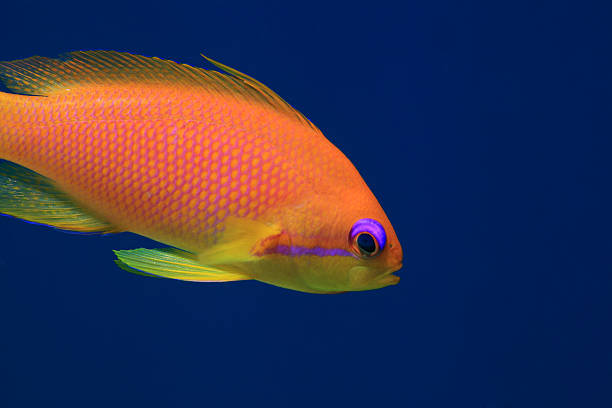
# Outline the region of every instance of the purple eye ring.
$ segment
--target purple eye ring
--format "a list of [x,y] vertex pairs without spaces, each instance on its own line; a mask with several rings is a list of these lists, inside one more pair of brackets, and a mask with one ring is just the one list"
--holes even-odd
[[359,255],[363,257],[371,257],[376,255],[383,250],[386,244],[386,234],[384,229],[380,223],[373,219],[365,218],[357,221],[352,227],[349,234],[349,241],[354,251]]

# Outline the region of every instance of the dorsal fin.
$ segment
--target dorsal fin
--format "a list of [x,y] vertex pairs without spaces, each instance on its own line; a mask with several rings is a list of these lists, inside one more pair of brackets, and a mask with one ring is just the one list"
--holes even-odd
[[316,129],[312,123],[269,88],[256,80],[238,71],[206,57],[209,62],[228,73],[228,75],[212,70],[208,70],[154,57],[148,57],[113,51],[78,51],[65,54],[58,59],[36,56],[25,59],[6,62],[0,62],[0,79],[10,90],[21,94],[47,96],[94,84],[100,85],[119,84],[164,84],[176,86],[199,87],[215,92],[227,93],[240,98],[269,105],[274,109],[294,117]]

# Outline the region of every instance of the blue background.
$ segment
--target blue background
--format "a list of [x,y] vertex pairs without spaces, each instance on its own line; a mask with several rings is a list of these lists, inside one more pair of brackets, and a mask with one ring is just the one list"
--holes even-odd
[[3,217],[0,221],[0,407],[99,407],[118,406],[185,407],[253,406],[284,407],[362,406],[367,407],[612,407],[612,290],[610,165],[612,89],[612,36],[610,8],[591,2],[530,2],[448,1],[340,3],[180,2],[124,3],[99,2],[2,4],[0,60],[57,54],[75,49],[111,49],[153,55],[205,67],[200,51],[266,83],[315,122],[332,141],[351,158],[383,205],[403,244],[405,259],[400,285],[380,290],[331,296],[303,294],[257,283],[197,284],[139,277],[116,268],[111,250],[151,246],[149,241],[131,234],[91,237],[67,234]]

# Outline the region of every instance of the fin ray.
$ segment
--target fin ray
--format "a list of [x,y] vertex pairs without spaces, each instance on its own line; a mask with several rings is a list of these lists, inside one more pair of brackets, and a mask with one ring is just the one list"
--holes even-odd
[[80,232],[118,232],[111,224],[89,214],[74,202],[65,194],[56,188],[50,180],[39,174],[26,168],[5,160],[0,160],[0,213],[8,215],[34,223],[52,226],[64,230]]
[[225,270],[221,268],[211,267],[198,263],[194,255],[188,252],[173,248],[147,249],[142,248],[131,250],[122,250],[114,251],[118,259],[116,262],[121,268],[137,274],[189,281],[208,282],[219,282],[243,280],[247,280],[252,278],[242,274]]
[[99,50],[97,51],[76,51],[65,54],[56,59],[38,56],[20,60],[0,62],[0,79],[11,91],[28,95],[48,96],[83,86],[133,83],[164,84],[179,86],[201,87],[216,92],[227,94],[253,102],[267,105],[313,128],[318,130],[306,117],[292,107],[272,90],[253,78],[225,65],[204,56],[206,60],[227,74],[153,57],[148,57],[121,52]]

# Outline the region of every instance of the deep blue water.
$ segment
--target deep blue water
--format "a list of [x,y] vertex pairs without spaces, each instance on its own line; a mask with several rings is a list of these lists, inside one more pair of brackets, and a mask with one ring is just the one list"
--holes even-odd
[[0,61],[38,55],[52,56],[76,49],[110,49],[152,55],[205,67],[200,51],[264,82],[309,117],[353,161],[385,209],[403,245],[405,258],[400,285],[376,291],[329,296],[303,294],[258,283],[198,284],[136,276],[114,267],[112,250],[151,246],[147,240],[130,234],[94,237],[73,235],[0,217],[0,407],[88,407],[129,406],[166,407],[330,407],[612,407],[612,246],[610,176],[612,85],[612,35],[610,8],[602,2],[551,2],[426,1],[398,6],[394,2],[342,3],[203,2],[198,5],[174,1],[162,3],[79,3],[64,7],[54,2],[2,5]]

